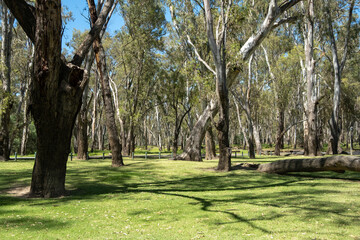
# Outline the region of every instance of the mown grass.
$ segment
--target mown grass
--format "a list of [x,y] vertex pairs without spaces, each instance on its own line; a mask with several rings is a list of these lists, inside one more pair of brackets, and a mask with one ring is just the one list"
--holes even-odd
[[[54,199],[28,199],[11,196],[4,191],[10,188],[29,185],[30,181],[33,161],[0,162],[0,239],[201,239],[360,239],[360,174],[351,172],[343,174],[331,173],[309,173],[285,175],[262,174],[255,171],[238,169],[227,173],[212,171],[218,161],[190,162],[165,160],[125,159],[127,166],[120,168],[110,168],[111,160],[69,161],[66,185],[70,195],[62,198]],[[266,162],[276,160],[265,156],[253,162]],[[234,166],[249,159],[233,159]]]

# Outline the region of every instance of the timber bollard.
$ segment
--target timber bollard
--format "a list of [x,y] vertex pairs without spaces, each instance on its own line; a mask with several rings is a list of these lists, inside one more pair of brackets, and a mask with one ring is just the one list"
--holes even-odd
[[71,162],[73,159],[73,154],[74,153],[70,152],[70,156]]
[[242,159],[243,157],[243,152],[241,152],[242,154]]
[[90,153],[86,152],[86,160],[89,160],[89,154]]
[[15,161],[17,161],[17,152],[15,152]]
[[159,152],[159,159],[161,159],[161,152]]
[[36,158],[37,152],[35,152],[34,157],[36,161]]
[[103,161],[105,158],[105,153],[103,151],[102,156]]
[[147,159],[147,152],[145,152],[145,159]]
[[132,161],[134,158],[134,152],[132,152]]

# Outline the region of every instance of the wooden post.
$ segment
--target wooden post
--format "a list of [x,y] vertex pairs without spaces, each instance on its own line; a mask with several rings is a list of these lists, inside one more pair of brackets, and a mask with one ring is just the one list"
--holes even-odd
[[132,152],[132,161],[134,158],[134,152]]
[[105,153],[103,151],[102,156],[103,161],[105,158]]
[[145,159],[147,159],[147,152],[145,152]]
[[70,156],[72,162],[73,159],[73,153],[71,151]]
[[159,152],[159,159],[161,159],[161,152]]
[[17,161],[17,152],[15,152],[15,161]]

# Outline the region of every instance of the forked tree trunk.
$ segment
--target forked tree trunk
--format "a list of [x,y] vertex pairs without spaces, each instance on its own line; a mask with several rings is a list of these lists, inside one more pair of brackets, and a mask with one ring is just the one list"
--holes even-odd
[[88,80],[83,78],[84,71],[78,67],[70,64],[66,65],[61,61],[61,6],[60,1],[52,2],[36,1],[36,18],[35,51],[34,77],[31,90],[31,110],[35,123],[37,135],[37,153],[32,178],[30,194],[33,196],[52,197],[60,196],[65,194],[65,187],[66,165],[70,149],[71,137],[73,128],[77,114],[81,105],[81,99],[83,90]]
[[80,66],[93,40],[99,33],[110,9],[113,4],[112,0],[105,3],[100,19],[86,36],[84,41],[77,51],[71,63],[66,63],[61,54],[61,35],[62,31],[61,8],[61,0],[55,0],[51,1],[41,0],[36,1],[34,8],[24,1],[16,0],[4,0],[30,39],[34,42],[35,48],[34,75],[31,90],[31,105],[30,109],[33,116],[37,134],[37,153],[33,170],[30,194],[31,196],[52,197],[60,196],[65,194],[65,187],[66,165],[70,149],[71,137],[77,114],[80,108],[83,91],[88,79],[84,78],[84,71]]
[[218,109],[216,105],[216,101],[212,99],[206,107],[202,114],[198,119],[191,132],[189,137],[187,138],[183,153],[176,157],[179,160],[198,161],[202,161],[201,152],[201,145],[205,135],[207,124],[208,124],[211,117],[212,116],[216,115]]
[[[239,55],[241,55],[243,61],[246,61],[258,47],[268,34],[274,26],[275,22],[281,14],[295,5],[302,0],[298,0],[290,1],[285,3],[280,6],[277,5],[275,0],[272,0],[269,6],[267,15],[258,31],[251,36],[245,43],[241,48]],[[177,158],[183,160],[202,161],[201,156],[201,143],[204,137],[207,123],[213,113],[209,112],[211,108],[209,105],[203,112],[193,128],[190,133],[190,136],[187,138],[184,152]],[[229,88],[240,73],[238,66],[234,68],[229,70],[227,82]],[[213,99],[211,104],[215,106],[217,103],[217,101]],[[216,107],[214,110],[218,110]],[[277,24],[278,27],[280,24]]]
[[271,173],[276,173],[283,174],[289,172],[306,172],[329,171],[341,172],[348,171],[353,171],[360,172],[360,157],[344,156],[334,156],[330,157],[319,158],[301,159],[290,159],[277,161],[270,163],[262,164],[258,167],[258,171],[262,172]]

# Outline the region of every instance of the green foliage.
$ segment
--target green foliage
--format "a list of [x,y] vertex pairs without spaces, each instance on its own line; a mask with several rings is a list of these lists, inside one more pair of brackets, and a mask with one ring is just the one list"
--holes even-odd
[[[226,173],[209,170],[217,165],[217,160],[206,161],[201,163],[163,160],[125,159],[128,165],[123,168],[110,168],[110,160],[68,161],[67,186],[70,196],[54,199],[30,199],[14,197],[4,192],[8,189],[30,185],[32,161],[5,162],[0,169],[0,239],[106,239],[227,239],[355,239],[360,237],[359,221],[360,195],[358,184],[360,180],[358,173],[349,173],[341,174],[329,172],[321,173],[307,173],[283,175],[262,174],[249,170],[237,170]],[[258,158],[256,162],[268,162],[278,158]],[[234,164],[242,163],[242,159],[237,159]]]

